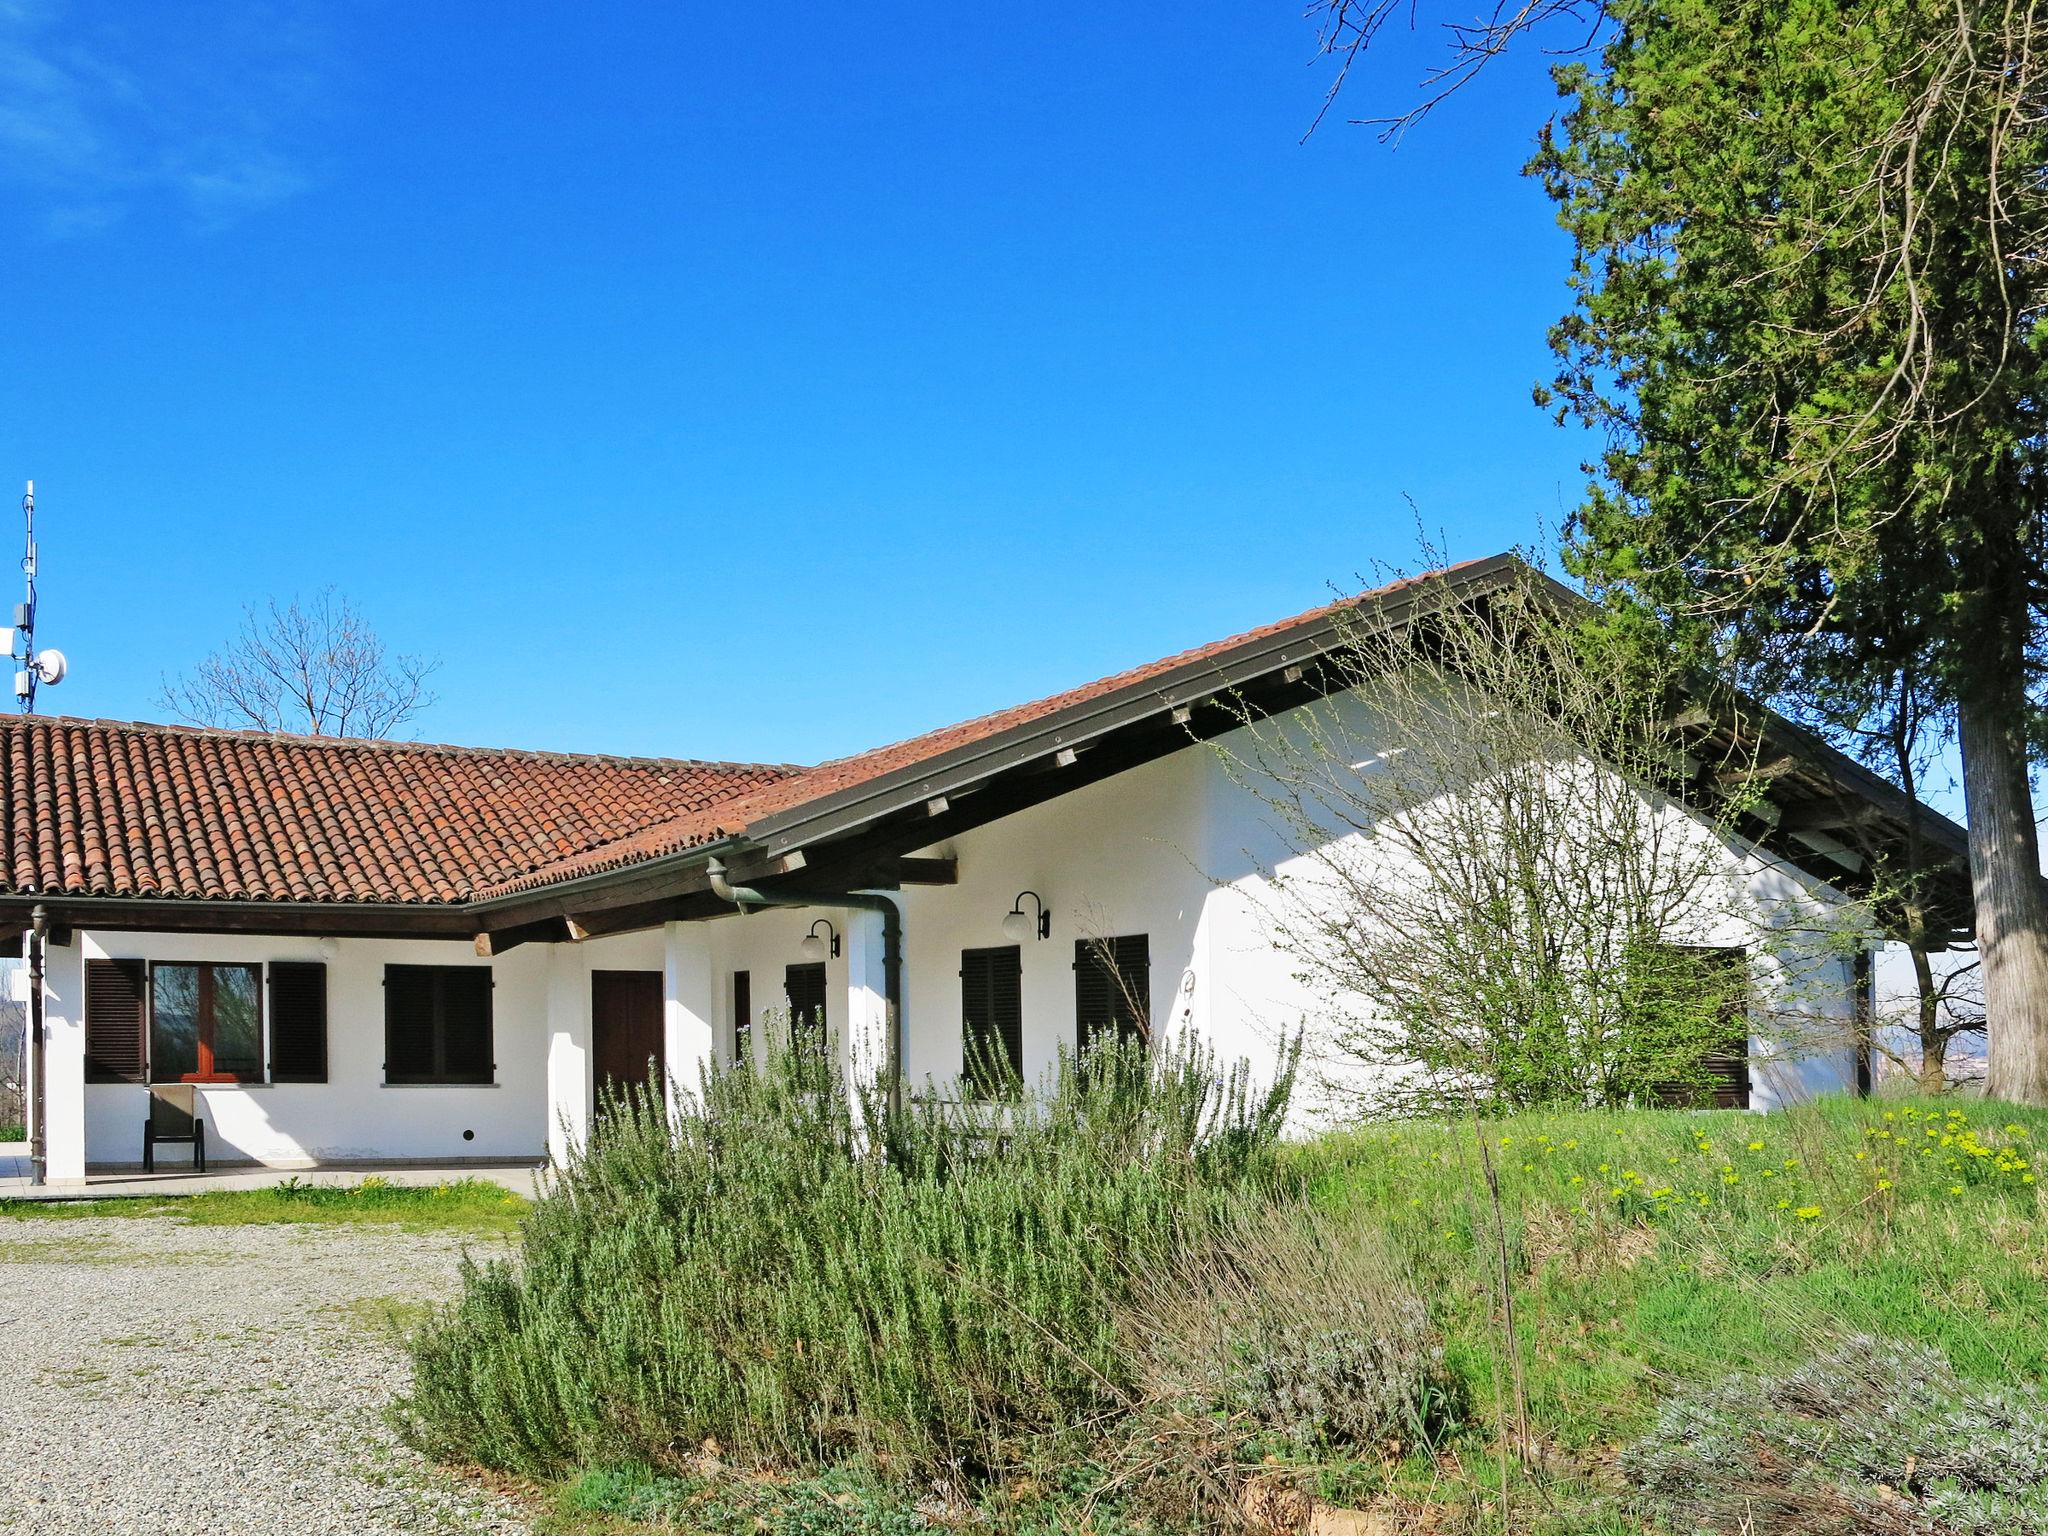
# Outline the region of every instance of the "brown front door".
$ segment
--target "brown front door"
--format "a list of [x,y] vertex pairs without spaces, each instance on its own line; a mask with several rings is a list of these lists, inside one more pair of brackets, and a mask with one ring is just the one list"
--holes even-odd
[[647,1085],[651,1074],[658,1078],[664,1069],[663,980],[660,971],[592,971],[593,1085],[599,1103],[632,1087]]

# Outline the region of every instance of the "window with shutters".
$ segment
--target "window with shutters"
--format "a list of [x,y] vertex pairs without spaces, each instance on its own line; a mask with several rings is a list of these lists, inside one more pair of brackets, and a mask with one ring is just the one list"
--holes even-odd
[[263,1069],[260,968],[254,965],[176,962],[157,962],[151,967],[149,1061],[152,1082],[228,1083],[262,1081]]
[[1151,1039],[1150,965],[1147,934],[1076,940],[1074,965],[1076,997],[1076,1049],[1083,1057],[1099,1042],[1112,1039],[1119,1045]]
[[1013,946],[963,950],[961,968],[964,1082],[970,1095],[981,1099],[1014,1095],[1021,1090],[1023,1066],[1021,995],[1021,949]]
[[85,1076],[87,1081],[140,1083],[146,1080],[147,1006],[146,964],[143,960],[89,959],[85,962]]
[[785,988],[789,1010],[792,1048],[803,1048],[822,1053],[828,1049],[829,1037],[826,1001],[826,965],[820,962],[787,966],[785,978]]
[[269,1008],[270,1079],[274,1082],[324,1083],[327,1079],[326,965],[322,962],[273,962],[268,966]]
[[389,965],[385,968],[386,1082],[392,1084],[490,1084],[495,1076],[492,1024],[492,976],[489,968],[476,966]]
[[746,1063],[752,1060],[752,1026],[751,973],[743,970],[734,972],[732,978],[733,1015],[732,1032],[732,1062]]
[[1722,1025],[1722,1041],[1699,1059],[1699,1081],[1655,1084],[1646,1096],[1652,1104],[1673,1107],[1749,1108],[1752,1090],[1750,1051],[1750,1003],[1747,955],[1745,949],[1666,946],[1666,951],[1690,959],[1692,966],[1674,968],[1667,985],[1705,989],[1707,999],[1716,1005]]

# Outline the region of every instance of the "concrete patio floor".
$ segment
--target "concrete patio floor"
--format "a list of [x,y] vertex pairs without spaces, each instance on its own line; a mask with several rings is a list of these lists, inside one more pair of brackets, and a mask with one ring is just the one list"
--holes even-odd
[[30,1183],[30,1153],[26,1143],[0,1143],[0,1199],[37,1200],[85,1200],[139,1196],[168,1196],[272,1187],[290,1180],[313,1185],[349,1185],[374,1176],[396,1185],[419,1186],[473,1178],[488,1180],[524,1197],[534,1196],[540,1167],[535,1163],[422,1165],[381,1163],[331,1164],[311,1168],[285,1169],[246,1165],[215,1165],[203,1176],[185,1165],[163,1166],[148,1175],[137,1169],[112,1169],[89,1172],[86,1182],[37,1188]]

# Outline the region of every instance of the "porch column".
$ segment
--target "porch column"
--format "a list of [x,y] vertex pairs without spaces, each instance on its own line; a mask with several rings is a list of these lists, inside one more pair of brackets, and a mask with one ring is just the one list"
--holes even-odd
[[581,951],[571,944],[549,945],[547,1008],[548,1030],[547,1068],[548,1150],[551,1162],[561,1165],[588,1135],[593,1097],[591,1055],[592,1032],[589,973]]
[[[46,949],[44,972],[45,1018],[45,1065],[44,1114],[47,1181],[52,1184],[83,1184],[86,1171],[86,1129],[83,941],[76,934],[68,946],[51,945]],[[128,1139],[139,1146],[139,1131]]]
[[664,925],[664,1049],[671,1114],[679,1113],[682,1103],[698,1095],[703,1078],[713,1064],[716,1034],[716,987],[708,924],[671,922]]
[[841,1063],[850,1094],[862,1084],[880,1082],[888,1064],[889,1030],[883,961],[884,950],[882,914],[870,910],[848,909],[843,914],[847,983]]

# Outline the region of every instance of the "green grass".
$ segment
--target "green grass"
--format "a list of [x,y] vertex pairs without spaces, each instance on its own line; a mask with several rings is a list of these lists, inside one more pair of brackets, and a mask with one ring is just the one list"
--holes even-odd
[[292,1180],[264,1189],[69,1201],[0,1201],[0,1218],[34,1221],[108,1217],[174,1217],[196,1225],[239,1225],[280,1223],[386,1225],[414,1231],[450,1231],[486,1235],[514,1234],[532,1203],[489,1180],[473,1178],[422,1186],[396,1185],[373,1176],[350,1186],[315,1186]]
[[16,1123],[0,1122],[0,1144],[22,1142],[27,1140],[26,1126]]
[[[1776,1370],[1812,1354],[1826,1341],[1860,1331],[1938,1347],[1967,1378],[2048,1382],[2048,1329],[2043,1329],[2048,1230],[2033,1148],[2048,1137],[2048,1113],[1971,1100],[1829,1100],[1776,1114],[1645,1112],[1531,1114],[1487,1125],[1403,1125],[1333,1136],[1294,1150],[1291,1165],[1324,1210],[1387,1227],[1404,1252],[1474,1409],[1466,1438],[1474,1450],[1499,1444],[1517,1362],[1533,1439],[1564,1466],[1599,1482],[1616,1448],[1640,1434],[1675,1387],[1744,1370]],[[1501,1236],[1487,1191],[1481,1141],[1499,1176],[1516,1327],[1511,1361],[1497,1290]],[[1417,1496],[1419,1480],[1444,1497],[1442,1462],[1394,1470],[1387,1485]],[[1475,1464],[1459,1501],[1484,1502],[1489,1473]]]

